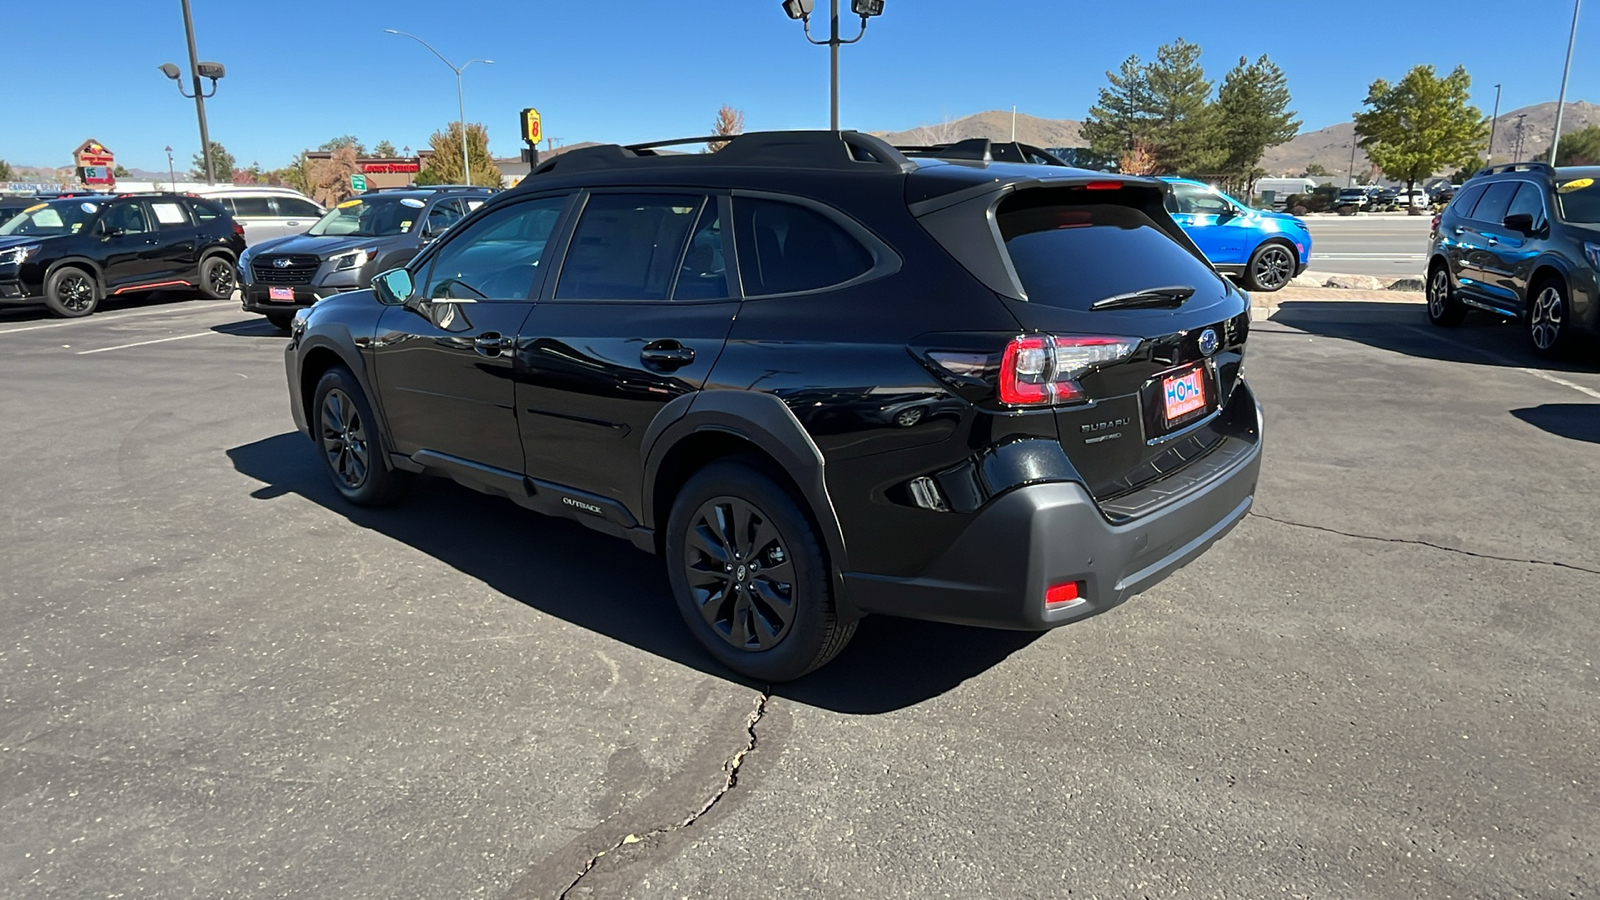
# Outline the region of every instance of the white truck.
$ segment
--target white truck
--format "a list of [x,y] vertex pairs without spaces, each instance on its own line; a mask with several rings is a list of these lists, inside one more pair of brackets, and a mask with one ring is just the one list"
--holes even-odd
[[1255,181],[1254,194],[1264,199],[1270,192],[1272,206],[1277,209],[1283,209],[1287,197],[1293,194],[1308,194],[1317,186],[1317,182],[1309,178],[1265,178]]

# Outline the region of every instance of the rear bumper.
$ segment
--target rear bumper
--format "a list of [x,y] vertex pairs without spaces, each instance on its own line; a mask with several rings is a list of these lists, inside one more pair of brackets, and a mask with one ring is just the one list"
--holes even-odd
[[[1191,474],[1182,499],[1161,502],[1162,483],[1146,488],[1155,511],[1114,524],[1080,483],[1061,482],[1022,487],[996,499],[975,517],[963,534],[927,571],[911,579],[848,572],[845,577],[850,602],[861,611],[980,626],[1022,630],[1048,629],[1101,612],[1149,588],[1194,559],[1234,527],[1250,509],[1257,484],[1261,457],[1259,408],[1254,440],[1232,447],[1225,444],[1186,468],[1203,470],[1210,455],[1228,453],[1225,465],[1213,465],[1198,485]],[[1080,582],[1079,600],[1047,609],[1044,599],[1048,587],[1074,581]]]

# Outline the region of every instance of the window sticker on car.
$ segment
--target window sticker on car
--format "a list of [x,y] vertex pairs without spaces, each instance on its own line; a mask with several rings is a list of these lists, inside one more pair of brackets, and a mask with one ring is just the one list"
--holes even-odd
[[1566,193],[1584,189],[1592,186],[1596,181],[1592,178],[1581,178],[1561,184],[1558,188],[1558,193]]
[[337,208],[342,209],[350,208],[361,205],[364,202],[360,199],[351,199],[337,204]]
[[413,220],[405,220],[400,223],[400,231],[404,232],[408,231],[413,223]]
[[401,204],[412,208],[421,208],[425,205],[423,201],[415,198],[402,198],[400,201]]
[[174,203],[152,203],[151,207],[159,224],[174,224],[179,225],[186,224],[187,220],[181,207]]
[[79,206],[83,211],[91,214],[97,211],[98,207],[95,203],[84,202]]

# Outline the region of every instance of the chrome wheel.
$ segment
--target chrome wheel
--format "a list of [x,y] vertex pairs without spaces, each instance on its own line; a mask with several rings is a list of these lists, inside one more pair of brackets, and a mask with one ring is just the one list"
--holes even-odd
[[693,601],[707,624],[732,646],[745,651],[764,651],[778,644],[788,634],[796,612],[796,571],[791,557],[772,519],[748,501],[733,497],[716,497],[704,503],[694,515],[684,549],[686,575]]
[[73,272],[64,276],[59,280],[57,288],[60,305],[67,310],[76,313],[88,312],[95,304],[95,287],[88,275]]
[[1290,278],[1295,264],[1287,249],[1274,243],[1263,249],[1258,253],[1251,270],[1251,279],[1260,290],[1270,291],[1280,289]]
[[1430,314],[1437,320],[1444,317],[1449,291],[1449,277],[1445,269],[1441,268],[1436,270],[1430,281],[1427,300]]
[[365,424],[353,400],[343,390],[335,389],[327,392],[324,398],[321,411],[321,443],[330,469],[349,489],[358,489],[365,484],[370,470],[370,447]]
[[1564,312],[1564,299],[1560,290],[1554,284],[1543,288],[1534,299],[1530,313],[1530,337],[1537,350],[1544,351],[1551,351],[1560,339]]

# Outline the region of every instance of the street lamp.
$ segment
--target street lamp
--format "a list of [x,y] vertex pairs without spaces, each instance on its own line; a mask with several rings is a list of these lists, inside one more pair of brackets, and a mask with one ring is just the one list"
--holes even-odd
[[173,158],[173,148],[169,145],[164,148],[169,162],[169,177],[171,181],[171,190],[176,191],[175,168]]
[[[206,98],[215,95],[218,80],[225,76],[225,69],[222,64],[214,62],[202,62],[198,60],[190,4],[190,0],[182,0],[182,8],[193,82],[193,93],[185,92],[181,79],[181,70],[171,62],[162,64],[159,68],[162,73],[177,83],[181,95],[195,100],[201,140],[204,172],[207,183],[214,181],[212,156],[204,104]],[[211,79],[211,92],[207,94],[202,92],[201,77]]]
[[1496,84],[1496,100],[1494,106],[1494,111],[1491,116],[1491,131],[1485,163],[1487,165],[1492,165],[1492,160],[1498,113],[1498,108],[1500,104],[1501,94],[1501,84]]
[[1556,111],[1554,131],[1548,157],[1549,166],[1554,166],[1561,133],[1566,90],[1570,71],[1580,8],[1582,0],[1574,0],[1574,9],[1565,64]]
[[464,177],[466,185],[471,186],[471,177],[467,146],[468,142],[464,114],[464,104],[462,88],[462,71],[475,62],[493,64],[494,60],[484,59],[472,59],[458,67],[451,63],[433,47],[421,38],[408,33],[392,29],[385,29],[384,33],[393,34],[408,37],[420,43],[454,71],[457,79],[458,93],[458,108]]
[[809,18],[814,8],[814,0],[782,0],[783,9],[790,18],[802,20],[806,38],[812,45],[829,45],[831,56],[831,131],[839,131],[839,46],[857,42],[864,37],[869,18],[882,15],[884,0],[851,0],[852,11],[861,17],[860,32],[854,38],[841,39],[839,27],[839,0],[830,0],[830,36],[826,41],[813,38],[809,30]]

